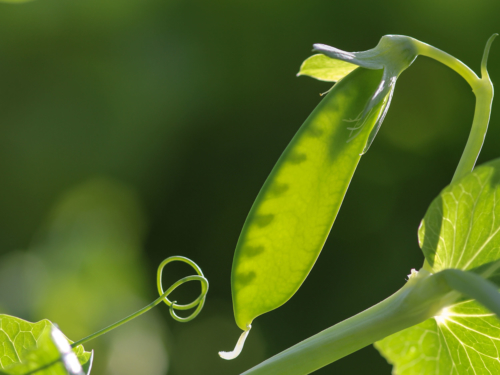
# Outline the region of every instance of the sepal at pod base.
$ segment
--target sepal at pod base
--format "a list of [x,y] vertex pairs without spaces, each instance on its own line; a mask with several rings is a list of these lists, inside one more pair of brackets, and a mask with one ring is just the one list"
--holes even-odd
[[[398,35],[387,35],[382,37],[378,44],[375,48],[366,51],[356,52],[348,52],[323,44],[314,44],[314,50],[333,59],[339,60],[368,69],[383,69],[383,74],[379,85],[370,100],[367,104],[359,121],[366,117],[368,113],[382,101],[387,101],[383,112],[379,117],[371,132],[363,152],[366,153],[373,141],[384,119],[389,107],[395,87],[396,81],[400,74],[410,66],[416,58],[418,54],[417,41],[410,37]],[[357,122],[356,127],[361,128],[364,124]]]

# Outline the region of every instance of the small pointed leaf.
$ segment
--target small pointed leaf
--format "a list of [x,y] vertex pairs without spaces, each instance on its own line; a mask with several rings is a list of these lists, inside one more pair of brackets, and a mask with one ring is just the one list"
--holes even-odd
[[322,81],[333,82],[337,82],[359,66],[341,60],[333,59],[322,54],[317,54],[310,57],[303,62],[297,75],[300,76],[305,75]]

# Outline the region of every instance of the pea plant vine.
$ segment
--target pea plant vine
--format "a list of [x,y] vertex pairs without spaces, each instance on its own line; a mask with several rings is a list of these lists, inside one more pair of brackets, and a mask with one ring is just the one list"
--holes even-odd
[[500,190],[500,159],[474,169],[488,126],[493,96],[493,86],[487,71],[488,54],[496,33],[488,41],[481,62],[481,78],[460,61],[445,52],[407,36],[387,35],[371,50],[351,53],[321,44],[313,45],[317,53],[302,64],[299,74],[325,81],[338,81],[303,124],[282,155],[263,186],[246,220],[236,248],[231,279],[234,312],[237,325],[244,330],[233,351],[219,353],[223,359],[232,359],[239,355],[255,318],[284,304],[299,288],[311,270],[327,238],[361,156],[369,149],[387,113],[399,75],[420,55],[431,57],[459,73],[470,85],[477,99],[472,128],[467,144],[452,181],[432,203],[419,228],[419,241],[426,260],[420,271],[412,270],[407,283],[398,291],[382,302],[278,354],[244,373],[250,375],[305,375],[373,343],[394,367],[394,374],[437,374],[500,373],[500,297],[494,280],[500,271],[500,206],[497,201]]
[[[453,69],[469,83],[477,99],[471,133],[451,183],[432,202],[418,230],[419,243],[426,260],[419,270],[412,270],[405,285],[382,302],[305,340],[246,371],[246,375],[305,375],[371,344],[394,366],[394,374],[500,374],[500,203],[500,158],[474,168],[488,128],[493,97],[493,86],[487,71],[488,54],[496,33],[487,41],[482,60],[480,77],[458,59],[436,48],[409,37],[396,35],[385,35],[374,49],[361,52],[347,52],[321,44],[314,44],[315,53],[302,64],[299,74],[335,83],[304,123],[283,153],[258,195],[247,218],[236,247],[231,275],[232,298],[236,323],[243,331],[233,351],[218,353],[223,359],[234,359],[240,354],[255,318],[281,306],[293,296],[310,272],[328,236],[360,159],[369,149],[388,111],[398,77],[420,55],[432,58]],[[183,256],[166,258],[159,266],[157,277],[159,297],[146,307],[112,325],[74,343],[68,340],[54,324],[48,320],[32,323],[7,315],[0,315],[0,375],[90,374],[94,352],[84,351],[83,344],[135,318],[163,302],[169,307],[171,316],[177,321],[188,322],[202,311],[208,290],[208,282],[198,265]],[[182,278],[164,291],[162,284],[163,268],[172,261],[186,262],[197,274]],[[202,293],[192,302],[183,306],[167,299],[174,289],[189,281],[200,281]],[[179,317],[174,310],[195,310],[189,317]]]

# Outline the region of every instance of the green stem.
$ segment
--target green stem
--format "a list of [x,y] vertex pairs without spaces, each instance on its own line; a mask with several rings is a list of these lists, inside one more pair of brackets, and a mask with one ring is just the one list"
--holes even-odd
[[457,180],[473,170],[485,139],[491,112],[491,108],[493,97],[493,86],[486,69],[487,61],[491,45],[493,41],[498,34],[494,34],[489,39],[486,45],[481,65],[481,69],[482,77],[480,78],[467,66],[462,62],[449,54],[425,43],[414,40],[419,55],[430,57],[442,63],[455,71],[463,77],[470,85],[476,97],[476,102],[473,123],[469,137],[465,148],[457,168],[453,177],[452,182]]
[[430,45],[414,39],[415,44],[419,55],[429,57],[434,59],[447,66],[456,72],[460,75],[466,80],[474,91],[479,80],[478,76],[466,65],[461,61],[453,56],[435,47]]
[[308,374],[326,365],[399,331],[420,323],[438,314],[440,310],[456,299],[458,294],[451,289],[442,276],[430,275],[426,270],[421,270],[417,276],[412,276],[405,286],[384,301],[352,317],[309,338],[260,364],[244,373],[243,375],[301,375]]
[[493,99],[493,87],[490,81],[481,80],[481,86],[475,90],[476,98],[474,117],[472,126],[467,143],[457,168],[453,177],[452,182],[456,181],[473,170],[483,145],[487,132],[491,111],[491,107]]
[[[460,296],[465,295],[476,300],[484,306],[500,316],[500,294],[496,285],[476,274],[456,269],[447,269],[433,275],[423,268],[417,273],[412,273],[409,280],[401,289],[385,300],[374,306],[348,319],[313,336],[273,357],[249,370],[241,375],[302,375],[309,374],[322,367],[384,338],[392,334],[423,322],[430,318],[437,317],[449,306],[455,302]],[[490,273],[497,269],[500,265],[496,264],[485,273]]]
[[[176,256],[165,259],[160,265],[158,269],[158,288],[161,295],[154,301],[138,311],[115,323],[88,336],[78,341],[71,344],[72,349],[100,336],[126,323],[148,311],[159,304],[163,301],[169,306],[171,316],[176,320],[182,322],[186,322],[195,318],[199,313],[203,307],[208,289],[208,281],[203,275],[200,268],[193,262],[187,258]],[[199,275],[196,275],[185,277],[177,281],[164,292],[161,285],[161,281],[162,271],[165,265],[173,261],[182,261],[192,266]],[[201,293],[194,301],[186,305],[180,305],[176,304],[176,301],[169,301],[168,297],[178,286],[190,281],[200,281],[201,285]],[[180,317],[175,314],[175,309],[184,310],[196,307],[197,306],[196,310],[189,316],[184,318]]]

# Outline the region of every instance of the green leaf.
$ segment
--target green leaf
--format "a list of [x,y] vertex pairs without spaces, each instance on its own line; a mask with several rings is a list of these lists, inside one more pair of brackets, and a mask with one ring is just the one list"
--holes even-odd
[[[425,216],[419,231],[419,241],[427,261],[434,272],[450,269],[468,270],[497,282],[500,251],[500,160],[496,160],[477,168],[471,173],[444,189],[431,205]],[[474,300],[461,300],[446,308],[437,316],[418,325],[395,334],[379,342],[375,346],[394,366],[394,374],[400,375],[427,374],[500,374],[500,322],[494,314]],[[470,282],[461,286],[464,290],[470,286]]]
[[466,300],[448,307],[443,314],[418,325],[404,330],[376,343],[375,346],[389,362],[394,365],[393,375],[440,374],[500,374],[500,363],[498,359],[500,348],[500,323],[497,317],[473,300]]
[[[36,373],[38,375],[49,375],[67,374],[64,363],[59,360],[62,358],[67,358],[71,361],[71,356],[63,350],[71,344],[49,320],[45,320],[35,323],[31,323],[21,319],[7,315],[0,315],[0,367],[4,373],[11,375],[22,375],[33,371],[39,369]],[[81,345],[72,350],[75,356],[72,357],[81,364],[87,363],[91,357],[91,353],[85,351]]]
[[423,221],[419,231],[419,241],[422,245],[422,250],[428,262],[436,272],[448,268],[455,268],[463,270],[472,270],[489,263],[496,261],[500,258],[500,205],[496,204],[500,197],[499,190],[500,160],[496,160],[478,168],[455,183],[447,187],[431,205]]
[[303,62],[297,75],[298,76],[303,76],[303,75],[312,77],[322,81],[337,82],[359,66],[357,65],[328,57],[322,54],[317,54],[310,57]]

